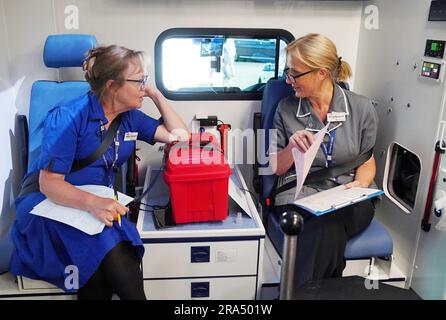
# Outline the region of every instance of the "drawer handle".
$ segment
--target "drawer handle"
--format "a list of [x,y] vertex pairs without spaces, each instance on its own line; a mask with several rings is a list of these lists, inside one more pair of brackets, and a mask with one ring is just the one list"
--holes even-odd
[[209,282],[195,282],[191,283],[191,297],[194,298],[202,298],[211,296],[208,294],[210,293],[209,286],[210,288]]
[[210,262],[210,246],[201,246],[197,247],[191,247],[191,263],[206,263]]

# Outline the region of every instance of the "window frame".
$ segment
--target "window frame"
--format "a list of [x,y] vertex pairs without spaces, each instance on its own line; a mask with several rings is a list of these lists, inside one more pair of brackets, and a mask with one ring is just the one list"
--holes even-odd
[[178,38],[203,37],[201,38],[220,36],[235,38],[260,39],[276,39],[275,75],[274,78],[277,78],[278,72],[278,67],[280,55],[280,40],[284,41],[288,44],[296,38],[288,31],[283,29],[244,28],[173,28],[163,31],[157,38],[155,44],[155,81],[158,88],[167,99],[178,101],[204,101],[227,100],[262,100],[263,88],[255,92],[187,92],[181,92],[171,91],[165,87],[162,80],[163,76],[162,71],[163,62],[162,57],[162,45],[165,40],[172,38]]
[[[388,150],[388,155],[386,161],[383,185],[384,191],[388,198],[401,209],[407,214],[411,214],[414,210],[419,189],[418,188],[418,184],[420,180],[421,170],[421,161],[419,156],[413,151],[407,148],[398,142],[394,142],[389,145]],[[413,204],[408,202],[406,199],[400,197],[395,188],[395,180],[400,177],[399,173],[401,172],[396,170],[401,168],[401,157],[398,157],[398,154],[408,152],[413,159],[417,161],[419,169],[416,173],[418,173],[417,186],[414,196]]]

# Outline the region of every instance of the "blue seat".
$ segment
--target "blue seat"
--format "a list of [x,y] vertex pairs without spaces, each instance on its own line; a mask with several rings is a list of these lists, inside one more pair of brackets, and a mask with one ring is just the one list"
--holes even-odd
[[[65,82],[47,81],[36,81],[33,85],[31,91],[29,112],[28,117],[21,115],[16,115],[18,147],[21,152],[22,157],[17,163],[21,172],[25,173],[31,169],[40,152],[40,147],[43,136],[43,122],[48,111],[63,100],[74,98],[81,95],[89,90],[89,84],[84,81],[69,81]],[[44,48],[44,62],[47,67],[55,68],[70,67],[78,67],[82,66],[86,52],[97,44],[96,37],[89,35],[68,34],[64,35],[52,35],[48,36]],[[5,237],[0,242],[0,274],[8,271],[13,249],[13,245],[9,227]]]
[[[374,218],[371,223],[365,230],[348,241],[344,257],[348,260],[364,259],[374,257],[390,257],[393,252],[393,242],[387,230]],[[272,79],[267,82],[263,94],[261,110],[263,119],[261,128],[266,130],[265,139],[265,147],[269,146],[269,140],[268,131],[272,126],[274,115],[280,100],[287,96],[295,94],[292,87],[286,83],[284,79]],[[277,215],[273,214],[266,207],[263,211],[263,219],[268,236],[280,255],[283,251],[284,235],[280,228]],[[265,200],[272,191],[276,179],[276,175],[273,174],[269,175],[260,175],[262,184],[261,192],[262,204]],[[262,150],[263,154],[266,156],[268,150]],[[346,89],[348,89],[347,84],[340,84]],[[267,164],[260,167],[269,167]]]
[[[29,114],[28,118],[29,126],[28,157],[28,170],[31,169],[40,152],[40,148],[43,132],[43,122],[48,111],[62,101],[72,99],[85,93],[90,89],[89,84],[85,81],[53,81],[39,80],[33,84],[31,93]],[[51,68],[80,67],[82,66],[87,51],[97,45],[97,41],[95,37],[91,35],[71,34],[49,35],[45,43],[43,56],[45,65]]]

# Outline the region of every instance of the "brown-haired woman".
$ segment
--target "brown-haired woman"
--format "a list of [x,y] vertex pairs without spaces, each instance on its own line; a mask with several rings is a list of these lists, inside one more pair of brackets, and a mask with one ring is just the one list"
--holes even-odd
[[[113,188],[116,169],[128,160],[134,149],[137,138],[149,143],[187,139],[188,131],[186,126],[157,89],[147,84],[144,55],[140,52],[114,45],[90,49],[84,64],[85,77],[92,89],[86,94],[57,106],[48,113],[44,123],[44,137],[39,158],[26,176],[39,175],[40,191],[21,195],[16,199],[17,217],[13,230],[13,237],[16,248],[11,268],[13,274],[47,281],[67,291],[78,288],[78,299],[110,299],[115,292],[121,299],[145,299],[140,262],[144,252],[144,248],[134,224],[123,218],[120,225],[116,222],[118,215],[124,215],[129,209],[112,199],[98,196],[74,187],[80,185],[103,185]],[[104,230],[98,234],[90,235],[68,225],[29,213],[33,208],[46,198],[60,205],[85,210],[105,224]],[[114,141],[103,155],[93,163],[77,171],[72,172],[73,161],[88,158],[98,147],[104,138],[111,123],[119,114],[121,123],[114,137]],[[159,110],[163,121],[156,120],[139,111],[144,97],[149,97]],[[76,274],[67,271],[77,270]]]
[[[286,81],[295,89],[295,95],[285,98],[279,103],[272,126],[277,130],[277,135],[272,135],[272,142],[277,148],[277,152],[270,152],[270,162],[274,171],[278,176],[278,187],[287,182],[295,172],[292,149],[297,148],[304,153],[313,142],[313,134],[328,125],[328,131],[312,165],[311,171],[346,164],[353,161],[373,148],[376,137],[378,122],[377,114],[370,99],[341,88],[339,82],[347,80],[351,75],[350,65],[338,56],[336,47],[331,40],[321,34],[309,34],[290,43],[286,48],[288,68],[285,69]],[[344,253],[348,239],[365,229],[372,220],[374,213],[373,203],[368,200],[319,217],[314,216],[303,210],[299,210],[305,220],[304,232],[299,236],[296,254],[295,288],[309,280],[341,276],[345,265]],[[344,183],[348,189],[355,186],[368,187],[373,184],[376,170],[375,160],[372,154],[370,159],[352,171],[314,185],[304,185],[297,198],[301,198]],[[289,204],[294,200],[295,188],[277,194],[275,201],[277,215],[291,208]]]

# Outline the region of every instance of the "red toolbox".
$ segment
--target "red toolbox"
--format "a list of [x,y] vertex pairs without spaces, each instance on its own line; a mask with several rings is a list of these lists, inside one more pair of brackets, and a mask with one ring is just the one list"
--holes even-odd
[[170,195],[172,208],[172,212],[175,223],[184,223],[223,220],[226,219],[228,212],[228,184],[231,170],[227,162],[215,136],[208,133],[192,134],[189,141],[173,143],[168,145],[166,149],[166,161],[164,175],[164,179],[170,189]]

